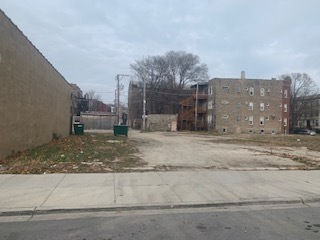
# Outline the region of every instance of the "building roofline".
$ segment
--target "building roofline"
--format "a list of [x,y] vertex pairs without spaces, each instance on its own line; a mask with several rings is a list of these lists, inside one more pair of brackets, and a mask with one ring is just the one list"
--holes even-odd
[[196,83],[190,86],[190,88],[194,88],[198,85],[199,86],[207,86],[208,84],[208,82],[200,82]]
[[235,80],[233,81],[242,80],[253,81],[257,80],[262,81],[286,81],[284,80],[274,78],[268,79],[262,79],[256,78],[258,79],[248,78],[243,78],[245,79],[237,78],[226,78],[220,77],[216,77],[211,79],[208,81],[217,80]]
[[9,21],[22,35],[31,45],[45,60],[62,78],[69,86],[70,84],[60,72],[53,66],[50,62],[41,52],[28,38],[11,19],[7,16],[5,12],[0,8],[0,11]]

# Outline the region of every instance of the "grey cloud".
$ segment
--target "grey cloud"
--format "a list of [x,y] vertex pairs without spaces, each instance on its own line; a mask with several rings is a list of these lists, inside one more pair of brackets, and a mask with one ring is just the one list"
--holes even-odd
[[241,70],[246,70],[248,77],[271,78],[286,72],[308,72],[320,85],[320,20],[318,16],[318,11],[320,4],[317,0],[302,1],[298,0],[274,0],[266,1],[244,0],[207,0],[201,1],[157,0],[153,1],[141,0],[130,1],[122,0],[95,0],[91,1],[83,0],[56,1],[26,0],[22,3],[18,0],[2,0],[1,7],[7,14],[40,50],[69,81],[77,83],[86,90],[97,88],[107,92],[113,92],[115,85],[114,78],[116,74],[130,72],[129,65],[135,60],[144,56],[162,54],[170,50],[184,50],[199,55],[202,62],[208,65],[211,77],[238,77]]

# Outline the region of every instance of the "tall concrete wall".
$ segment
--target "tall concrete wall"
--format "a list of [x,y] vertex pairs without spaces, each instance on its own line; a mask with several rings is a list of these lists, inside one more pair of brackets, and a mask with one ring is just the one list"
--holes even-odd
[[0,157],[5,157],[11,153],[24,150],[41,145],[50,141],[54,135],[63,137],[68,136],[70,129],[71,88],[69,84],[11,21],[0,9]]

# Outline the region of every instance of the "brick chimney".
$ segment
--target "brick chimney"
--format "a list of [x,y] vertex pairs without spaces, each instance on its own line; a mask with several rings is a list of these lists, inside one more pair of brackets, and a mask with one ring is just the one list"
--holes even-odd
[[245,78],[245,71],[241,71],[241,79],[244,80]]

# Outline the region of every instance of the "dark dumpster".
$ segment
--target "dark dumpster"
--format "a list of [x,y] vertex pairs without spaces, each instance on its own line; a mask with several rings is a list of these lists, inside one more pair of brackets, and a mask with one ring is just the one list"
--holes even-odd
[[114,125],[113,128],[114,132],[114,136],[121,135],[129,136],[128,135],[128,126],[126,125]]
[[74,123],[74,131],[75,135],[80,135],[84,134],[84,124],[80,123]]

